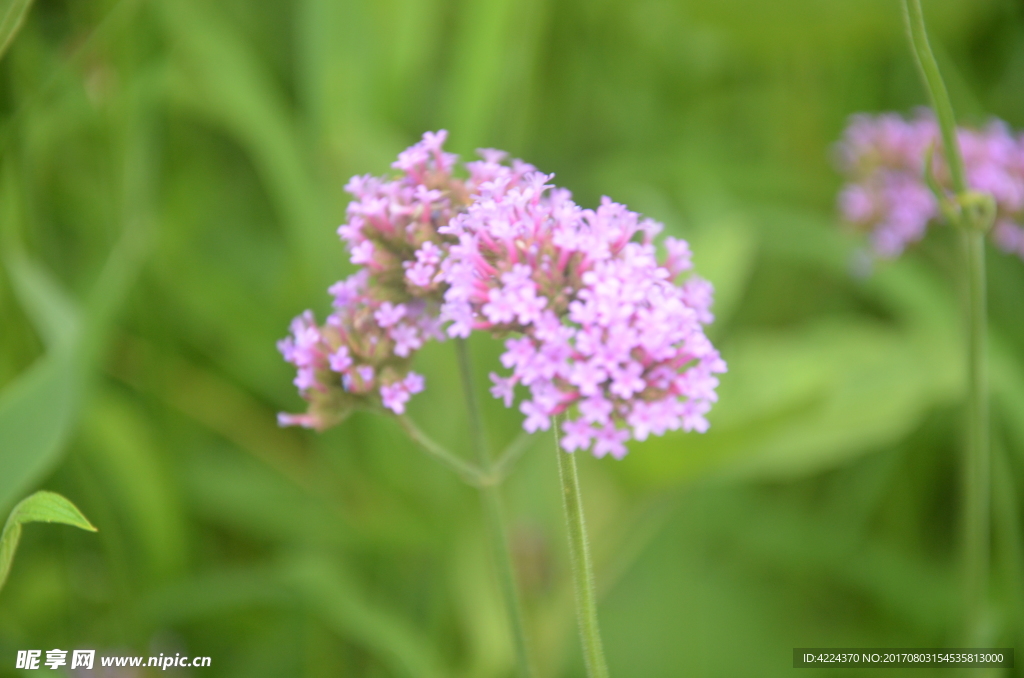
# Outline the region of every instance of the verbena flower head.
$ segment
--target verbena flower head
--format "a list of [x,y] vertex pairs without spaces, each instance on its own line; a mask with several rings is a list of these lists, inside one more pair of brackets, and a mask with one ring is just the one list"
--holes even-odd
[[662,227],[605,198],[597,211],[577,207],[567,191],[546,184],[551,176],[535,172],[507,172],[494,162],[484,162],[477,170],[494,178],[481,182],[468,211],[455,217],[441,232],[459,238],[442,265],[442,276],[449,286],[442,311],[449,335],[465,337],[475,329],[506,337],[501,363],[512,372],[506,376],[492,374],[493,394],[511,406],[518,385],[529,392],[520,404],[527,432],[550,428],[552,417],[565,413],[561,445],[567,451],[592,448],[594,455],[623,457],[627,441],[678,429],[706,431],[705,415],[716,398],[717,374],[726,366],[703,332],[703,324],[710,322],[711,284],[693,276],[680,286],[673,281],[690,267],[690,252],[685,241],[666,238],[667,255],[659,262],[652,239]]
[[421,141],[400,154],[393,166],[398,175],[393,178],[354,176],[345,187],[356,199],[348,205],[346,222],[337,231],[349,248],[351,262],[361,270],[330,288],[335,311],[319,326],[309,310],[292,322],[291,335],[277,345],[286,360],[297,367],[296,385],[310,405],[307,414],[281,414],[280,423],[322,429],[338,423],[354,407],[380,404],[401,415],[410,396],[424,389],[424,377],[410,371],[411,358],[430,338],[443,339],[437,317],[443,292],[432,276],[447,243],[437,230],[468,204],[470,187],[452,174],[457,157],[442,150],[447,132],[425,133]]
[[[922,238],[929,224],[940,217],[939,207],[924,178],[925,163],[930,150],[934,149],[932,172],[946,193],[952,194],[949,171],[941,152],[942,148],[938,124],[929,112],[921,112],[909,121],[896,114],[854,116],[839,145],[839,166],[848,180],[839,197],[840,210],[845,220],[870,234],[873,249],[881,257],[896,257],[910,244]],[[1024,161],[1024,138],[1013,135],[1003,122],[994,121],[982,130],[958,129],[958,139],[964,160],[967,184],[972,189],[991,194],[996,202],[997,215],[992,234],[994,240],[1004,250],[1024,258]]]
[[331,287],[335,310],[322,326],[316,324],[312,311],[307,311],[292,322],[291,335],[279,343],[278,347],[285,359],[297,367],[295,384],[310,406],[306,414],[281,414],[278,419],[282,425],[298,425],[321,430],[337,423],[356,406],[377,402],[399,414],[403,413],[409,397],[425,388],[423,377],[409,370],[412,355],[428,338],[441,338],[436,313],[427,300],[413,299],[401,304],[383,300],[371,286],[369,271],[365,269]]
[[505,163],[504,152],[481,150],[482,160],[466,164],[467,179],[453,177],[456,157],[441,150],[446,133],[429,134],[398,157],[396,178],[355,177],[346,188],[357,198],[348,207],[348,221],[338,229],[360,271],[332,287],[335,311],[319,326],[309,311],[293,321],[291,336],[278,344],[286,360],[298,368],[295,383],[310,406],[305,415],[280,414],[280,422],[322,429],[337,422],[356,405],[379,404],[401,415],[410,397],[424,388],[423,377],[409,370],[412,356],[427,340],[484,331],[506,339],[501,361],[509,375],[492,374],[493,394],[511,407],[519,390],[526,431],[547,430],[554,416],[564,415],[562,446],[567,452],[590,448],[596,456],[624,456],[627,441],[678,429],[703,431],[724,363],[703,332],[711,319],[712,285],[694,275],[677,284],[677,279],[692,267],[687,242],[666,237],[664,254],[659,257],[653,240],[663,227],[605,198],[595,211],[574,204],[569,192],[546,183],[553,178],[518,160]]

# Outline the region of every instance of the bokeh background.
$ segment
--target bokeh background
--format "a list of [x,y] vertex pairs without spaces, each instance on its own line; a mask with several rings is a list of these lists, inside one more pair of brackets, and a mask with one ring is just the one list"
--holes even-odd
[[[416,450],[391,420],[361,412],[324,435],[275,427],[275,413],[303,408],[274,344],[302,309],[328,310],[327,285],[351,271],[335,231],[349,199],[341,188],[352,173],[386,173],[395,155],[427,130],[447,128],[454,151],[501,147],[551,173],[587,207],[609,194],[692,241],[698,271],[717,286],[715,340],[729,364],[708,435],[670,435],[633,446],[626,461],[580,459],[608,659],[614,676],[789,676],[794,646],[956,647],[959,635],[959,458],[964,380],[954,241],[942,228],[897,263],[871,262],[836,219],[833,147],[850,113],[912,109],[926,100],[907,48],[897,0],[260,0],[38,0],[0,67],[0,513],[39,486],[66,494],[101,530],[94,535],[59,526],[29,525],[0,603],[0,676],[13,676],[16,649],[93,648],[103,653],[209,655],[213,667],[175,674],[225,676],[507,677],[514,660],[474,492]],[[993,406],[993,578],[987,632],[992,645],[1024,647],[1024,557],[1019,499],[1024,495],[1024,262],[990,251]],[[505,488],[514,551],[540,676],[583,677],[574,620],[553,442],[539,434]],[[960,119],[980,125],[993,115],[1024,128],[1024,6],[1012,0],[947,0],[924,5]],[[416,358],[429,386],[410,411],[435,438],[469,454],[452,346],[440,343]],[[514,438],[520,417],[489,401],[486,421],[495,450]],[[471,345],[481,385],[496,362],[497,345],[484,339]],[[859,675],[856,671],[804,669],[804,675]]]

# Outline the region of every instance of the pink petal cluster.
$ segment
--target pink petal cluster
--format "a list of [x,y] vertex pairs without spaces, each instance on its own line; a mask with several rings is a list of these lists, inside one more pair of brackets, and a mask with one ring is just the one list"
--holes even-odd
[[423,377],[409,370],[412,355],[430,338],[444,339],[439,329],[438,312],[443,292],[435,278],[447,239],[437,231],[469,202],[469,189],[464,181],[451,176],[457,157],[442,150],[447,132],[425,133],[421,141],[400,154],[393,166],[398,175],[392,179],[367,176],[352,177],[345,189],[357,198],[348,205],[346,222],[337,231],[348,247],[352,263],[360,267],[357,273],[331,287],[335,311],[319,326],[309,310],[292,322],[291,335],[277,344],[286,361],[296,366],[298,374],[294,382],[310,405],[306,414],[279,416],[280,423],[322,429],[337,423],[353,406],[379,403],[398,414],[403,413],[410,396],[424,389]]
[[[910,244],[922,238],[929,223],[941,217],[939,207],[924,179],[924,166],[930,149],[934,149],[933,172],[940,185],[950,192],[949,170],[941,154],[940,132],[936,121],[927,111],[909,120],[895,114],[854,116],[839,145],[839,164],[848,181],[839,198],[840,210],[845,220],[870,234],[873,249],[881,257],[896,257]],[[991,194],[997,203],[997,219],[992,234],[994,240],[1004,250],[1024,258],[1024,150],[1024,136],[1014,136],[1003,122],[993,121],[983,130],[958,129],[958,136],[970,188]]]
[[434,279],[445,239],[438,232],[439,227],[446,225],[468,203],[471,186],[451,175],[457,161],[455,155],[444,152],[442,147],[447,135],[445,131],[425,134],[420,142],[402,152],[392,167],[400,172],[396,179],[377,178],[369,175],[352,177],[344,189],[356,197],[347,208],[347,222],[338,228],[338,233],[349,249],[352,263],[365,268],[373,276],[373,287],[386,288],[397,299],[441,297]]
[[283,425],[298,425],[321,430],[338,422],[355,405],[379,397],[384,406],[401,415],[410,396],[424,389],[423,377],[408,370],[411,355],[428,339],[441,338],[435,305],[432,311],[428,300],[414,299],[402,304],[382,301],[372,293],[369,270],[364,269],[331,287],[335,310],[322,326],[317,324],[311,311],[306,311],[292,322],[291,335],[277,344],[286,361],[298,367],[295,384],[310,406],[306,414],[281,414],[278,421]]
[[424,378],[408,369],[412,355],[430,338],[467,337],[472,331],[484,331],[506,339],[501,362],[511,372],[505,376],[492,375],[494,395],[511,407],[519,391],[526,431],[550,428],[552,416],[564,415],[562,446],[567,452],[590,448],[596,456],[624,456],[627,441],[678,429],[705,431],[718,380],[727,367],[703,332],[711,319],[712,285],[695,276],[676,282],[691,266],[687,242],[666,237],[664,255],[658,255],[653,242],[662,227],[605,198],[595,211],[578,207],[567,191],[548,184],[551,177],[518,160],[505,164],[504,152],[481,150],[482,160],[465,164],[468,179],[453,178],[456,157],[441,150],[446,133],[425,134],[422,141],[399,155],[396,178],[353,177],[346,188],[357,198],[348,207],[348,220],[338,231],[361,271],[332,287],[335,311],[319,326],[309,311],[293,321],[291,335],[278,345],[286,360],[297,367],[296,385],[311,406],[305,415],[280,415],[281,423],[323,428],[337,422],[353,406],[372,401],[401,415],[410,397],[424,389]]
[[716,398],[717,374],[727,367],[705,335],[702,326],[710,320],[711,284],[693,276],[680,286],[673,281],[690,266],[688,246],[684,241],[666,238],[668,253],[660,263],[652,240],[662,227],[605,198],[597,210],[580,209],[565,190],[546,184],[552,177],[521,167],[509,169],[486,159],[477,172],[490,178],[479,183],[473,203],[440,232],[459,238],[441,267],[448,288],[442,312],[451,336],[466,336],[475,329],[507,337],[501,363],[512,372],[507,376],[492,374],[493,394],[511,406],[517,385],[530,393],[520,404],[527,432],[549,428],[553,416],[566,413],[561,444],[564,450],[591,449],[596,456],[624,456],[626,441],[677,429],[706,431],[705,415]]

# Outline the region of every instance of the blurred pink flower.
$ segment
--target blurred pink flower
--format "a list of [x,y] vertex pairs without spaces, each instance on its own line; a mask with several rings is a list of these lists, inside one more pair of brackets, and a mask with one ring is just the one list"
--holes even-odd
[[[939,207],[924,178],[925,164],[929,149],[934,149],[933,172],[941,187],[950,192],[949,170],[942,155],[938,125],[929,112],[922,112],[909,121],[896,114],[854,115],[838,146],[839,166],[848,181],[839,195],[839,208],[844,220],[869,233],[873,250],[881,257],[897,257],[909,244],[923,238],[929,223],[940,217]],[[1024,137],[1013,135],[1003,122],[994,121],[982,130],[959,129],[958,138],[964,160],[967,182],[970,188],[991,194],[997,205],[997,224],[992,234],[997,245],[1006,251],[1024,258],[1024,232],[1020,225],[1024,220]]]

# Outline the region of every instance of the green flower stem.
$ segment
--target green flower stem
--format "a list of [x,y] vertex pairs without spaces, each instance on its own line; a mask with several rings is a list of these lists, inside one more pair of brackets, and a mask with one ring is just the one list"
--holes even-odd
[[425,433],[406,415],[398,415],[397,420],[408,436],[426,452],[435,459],[443,464],[460,476],[466,482],[476,488],[486,484],[484,475],[479,468],[461,459],[434,441]]
[[515,464],[529,448],[533,440],[531,435],[523,431],[509,444],[496,461],[492,468],[492,475],[494,484],[501,484],[511,471]]
[[967,231],[962,234],[967,268],[967,311],[969,318],[968,356],[969,368],[968,405],[969,409],[967,446],[965,455],[964,496],[965,561],[964,565],[966,609],[965,623],[968,639],[975,635],[982,624],[988,585],[990,547],[991,483],[991,465],[989,437],[989,416],[987,362],[987,327],[984,234],[976,231]]
[[521,602],[513,565],[503,513],[500,489],[493,474],[490,456],[488,451],[482,416],[473,380],[468,347],[464,339],[455,340],[456,349],[469,418],[470,429],[483,477],[488,480],[479,486],[480,493],[502,591],[511,625],[518,664],[519,674],[525,678],[534,676],[529,653]]
[[1004,545],[1001,551],[1001,563],[1007,585],[1008,596],[1011,602],[1009,608],[1014,611],[1011,618],[1017,621],[1014,637],[1017,648],[1024,646],[1024,602],[1024,544],[1018,511],[1019,507],[1015,488],[1016,476],[1009,452],[1005,445],[995,445],[993,451],[993,485],[999,540]]
[[904,7],[910,40],[927,89],[939,122],[944,148],[949,166],[954,190],[959,194],[968,191],[961,152],[956,139],[956,129],[954,113],[947,91],[936,61],[930,47],[924,22],[920,0],[905,0]]
[[597,616],[597,604],[592,562],[590,554],[575,458],[574,454],[562,451],[558,445],[557,419],[554,423],[555,452],[558,460],[569,539],[570,557],[574,582],[577,617],[586,667],[589,678],[608,678],[609,674],[603,651]]
[[968,425],[964,464],[964,554],[965,640],[969,643],[981,641],[977,637],[982,621],[988,587],[990,546],[991,484],[989,433],[989,395],[987,373],[987,317],[984,237],[994,218],[995,209],[991,197],[972,193],[967,186],[962,157],[957,141],[955,119],[950,99],[928,41],[920,0],[905,0],[904,7],[911,43],[938,119],[956,198],[955,208],[949,211],[949,217],[960,230],[963,244],[967,339],[968,385]]

